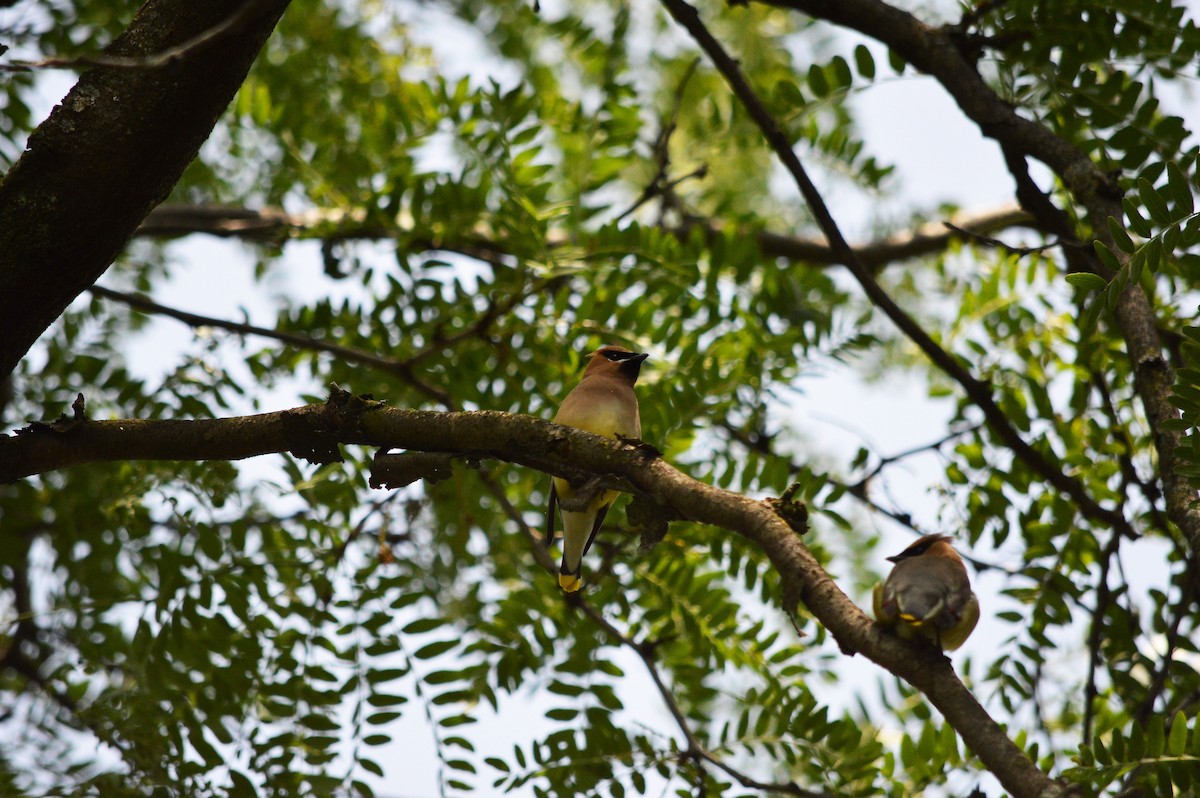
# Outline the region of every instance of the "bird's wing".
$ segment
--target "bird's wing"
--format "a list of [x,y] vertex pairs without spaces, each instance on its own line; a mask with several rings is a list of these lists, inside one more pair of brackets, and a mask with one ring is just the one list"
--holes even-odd
[[555,525],[557,506],[557,491],[552,477],[549,494],[546,524],[546,530],[543,543],[547,549],[553,545],[555,538]]

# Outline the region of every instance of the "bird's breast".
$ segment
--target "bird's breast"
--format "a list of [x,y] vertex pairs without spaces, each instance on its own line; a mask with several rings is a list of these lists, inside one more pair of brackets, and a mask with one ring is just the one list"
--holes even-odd
[[587,393],[585,401],[573,402],[565,402],[554,419],[555,422],[611,438],[619,435],[624,437],[641,438],[640,420],[635,399],[630,396],[623,396],[617,391],[604,391],[594,390]]

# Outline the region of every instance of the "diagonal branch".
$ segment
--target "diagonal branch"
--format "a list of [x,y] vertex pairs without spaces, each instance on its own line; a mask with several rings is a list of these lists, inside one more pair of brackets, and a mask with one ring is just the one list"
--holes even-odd
[[920,689],[1013,796],[1056,798],[1065,792],[1016,747],[958,678],[949,660],[933,647],[909,644],[875,626],[830,578],[791,527],[767,504],[696,481],[641,448],[526,416],[489,411],[448,413],[395,409],[336,390],[327,402],[283,411],[227,419],[90,421],[78,401],[76,418],[29,426],[14,436],[0,437],[0,483],[82,463],[145,459],[178,460],[238,459],[267,453],[292,452],[316,463],[340,460],[339,445],[352,444],[423,451],[463,453],[476,458],[497,458],[565,477],[581,469],[597,475],[619,477],[682,519],[713,525],[742,536],[761,548],[779,573],[787,595],[798,596],[846,652],[859,652]]
[[331,354],[344,361],[369,366],[397,377],[431,399],[448,406],[452,399],[445,390],[427,383],[416,375],[413,367],[415,359],[401,360],[380,356],[373,353],[320,340],[311,336],[283,331],[196,314],[159,304],[143,296],[117,291],[99,286],[92,286],[88,292],[104,299],[122,303],[142,313],[164,316],[175,319],[193,327],[210,327],[228,330],[237,334],[263,337],[301,348]]
[[737,63],[707,29],[695,9],[684,0],[661,0],[662,4],[708,55],[756,124],[797,185],[839,261],[845,264],[873,304],[880,308],[905,335],[917,345],[933,364],[957,382],[970,399],[983,413],[988,424],[1003,444],[1047,482],[1071,497],[1086,516],[1132,535],[1130,525],[1122,514],[1099,504],[1080,482],[1067,474],[1061,464],[1026,442],[996,402],[989,386],[975,378],[956,357],[944,349],[888,295],[846,241],[783,131],[749,84]]
[[[996,94],[957,45],[954,28],[933,28],[911,14],[879,0],[761,0],[767,4],[790,9],[849,28],[884,43],[906,61],[937,80],[984,135],[1000,143],[1009,164],[1024,154],[1036,158],[1051,168],[1086,212],[1088,231],[1084,239],[1101,241],[1124,266],[1130,257],[1116,245],[1108,224],[1122,225],[1121,192],[1113,177],[1106,174],[1082,151],[1044,125],[1021,116],[1014,107]],[[1180,414],[1169,400],[1175,372],[1163,354],[1156,312],[1139,282],[1133,281],[1118,297],[1114,315],[1123,339],[1158,455],[1158,474],[1166,496],[1168,517],[1184,531],[1194,557],[1200,550],[1200,506],[1196,491],[1181,472],[1177,451],[1183,435],[1171,427]],[[1091,271],[1108,276],[1096,258],[1085,250],[1066,248],[1068,260],[1080,255]],[[1042,209],[1025,206],[1042,220],[1047,220],[1048,202],[1037,200]],[[1062,210],[1049,213],[1063,220]],[[1021,183],[1020,170],[1013,173]]]

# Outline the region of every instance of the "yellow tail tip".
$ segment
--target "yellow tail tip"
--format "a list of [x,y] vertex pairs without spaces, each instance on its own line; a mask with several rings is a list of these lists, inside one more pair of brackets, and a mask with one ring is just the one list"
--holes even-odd
[[564,592],[571,593],[579,591],[583,584],[581,579],[578,575],[560,574],[558,578],[560,587]]

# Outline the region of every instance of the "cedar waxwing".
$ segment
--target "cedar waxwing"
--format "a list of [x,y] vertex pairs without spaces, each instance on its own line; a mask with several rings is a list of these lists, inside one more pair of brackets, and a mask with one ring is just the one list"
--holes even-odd
[[[603,346],[593,352],[579,384],[567,395],[554,418],[554,422],[612,438],[620,437],[640,439],[641,430],[639,411],[634,388],[642,363],[649,355],[634,352],[619,346]],[[599,490],[586,506],[574,512],[562,508],[563,534],[563,553],[559,576],[560,588],[569,593],[577,591],[583,586],[580,576],[582,560],[600,529],[609,507],[618,495],[616,490]],[[547,518],[547,546],[553,541],[556,505],[587,500],[585,495],[576,496],[579,492],[565,479],[554,477],[550,488]]]
[[874,613],[879,624],[895,628],[900,637],[910,640],[920,636],[928,639],[944,650],[954,650],[961,646],[972,632],[979,618],[979,603],[971,589],[967,572],[962,559],[949,543],[950,536],[934,534],[922,537],[899,554],[886,559],[896,564],[884,583],[876,584],[873,596]]

